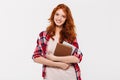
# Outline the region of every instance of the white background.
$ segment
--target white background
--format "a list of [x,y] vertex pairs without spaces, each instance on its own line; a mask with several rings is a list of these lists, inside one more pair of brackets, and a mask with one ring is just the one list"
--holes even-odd
[[75,23],[78,36],[77,36],[79,44],[80,47],[84,55],[82,61],[79,65],[81,68],[81,72],[82,80],[120,80],[120,57],[119,59],[120,53],[120,20],[120,1],[118,0],[0,0],[0,80],[42,80],[41,73],[41,65],[33,62],[32,57],[32,55],[36,45],[36,41],[39,33],[40,32],[45,29],[48,25],[48,19],[54,7],[60,3],[64,3],[69,6],[72,12]]

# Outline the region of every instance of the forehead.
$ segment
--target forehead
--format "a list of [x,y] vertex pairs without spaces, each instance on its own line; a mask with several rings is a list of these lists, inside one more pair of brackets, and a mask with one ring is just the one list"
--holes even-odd
[[61,9],[59,9],[55,12],[58,13],[62,15],[66,15],[64,11]]

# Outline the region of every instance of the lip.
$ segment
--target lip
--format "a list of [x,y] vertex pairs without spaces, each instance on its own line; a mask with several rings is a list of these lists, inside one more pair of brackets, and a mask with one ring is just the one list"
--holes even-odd
[[60,24],[62,22],[60,20],[56,20],[56,23]]

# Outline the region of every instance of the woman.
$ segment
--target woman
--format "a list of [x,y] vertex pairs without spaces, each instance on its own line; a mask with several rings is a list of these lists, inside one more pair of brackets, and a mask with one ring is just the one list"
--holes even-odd
[[[43,64],[43,68],[42,75],[44,79],[45,80],[81,80],[80,71],[78,64],[82,59],[82,53],[78,50],[79,48],[76,38],[75,27],[71,12],[69,8],[69,7],[64,4],[60,4],[56,7],[55,7],[49,19],[50,23],[51,24],[47,27],[46,31],[43,31],[39,34],[39,38],[37,40],[37,45],[33,55],[33,60],[37,63]],[[72,54],[73,55],[67,56],[54,56],[54,52],[56,43],[63,43],[63,41],[65,41],[71,44],[76,47],[76,48]]]

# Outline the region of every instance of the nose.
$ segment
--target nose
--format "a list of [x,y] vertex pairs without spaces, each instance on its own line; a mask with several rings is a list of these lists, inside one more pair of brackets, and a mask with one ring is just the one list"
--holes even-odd
[[58,16],[58,19],[61,20],[61,16]]

